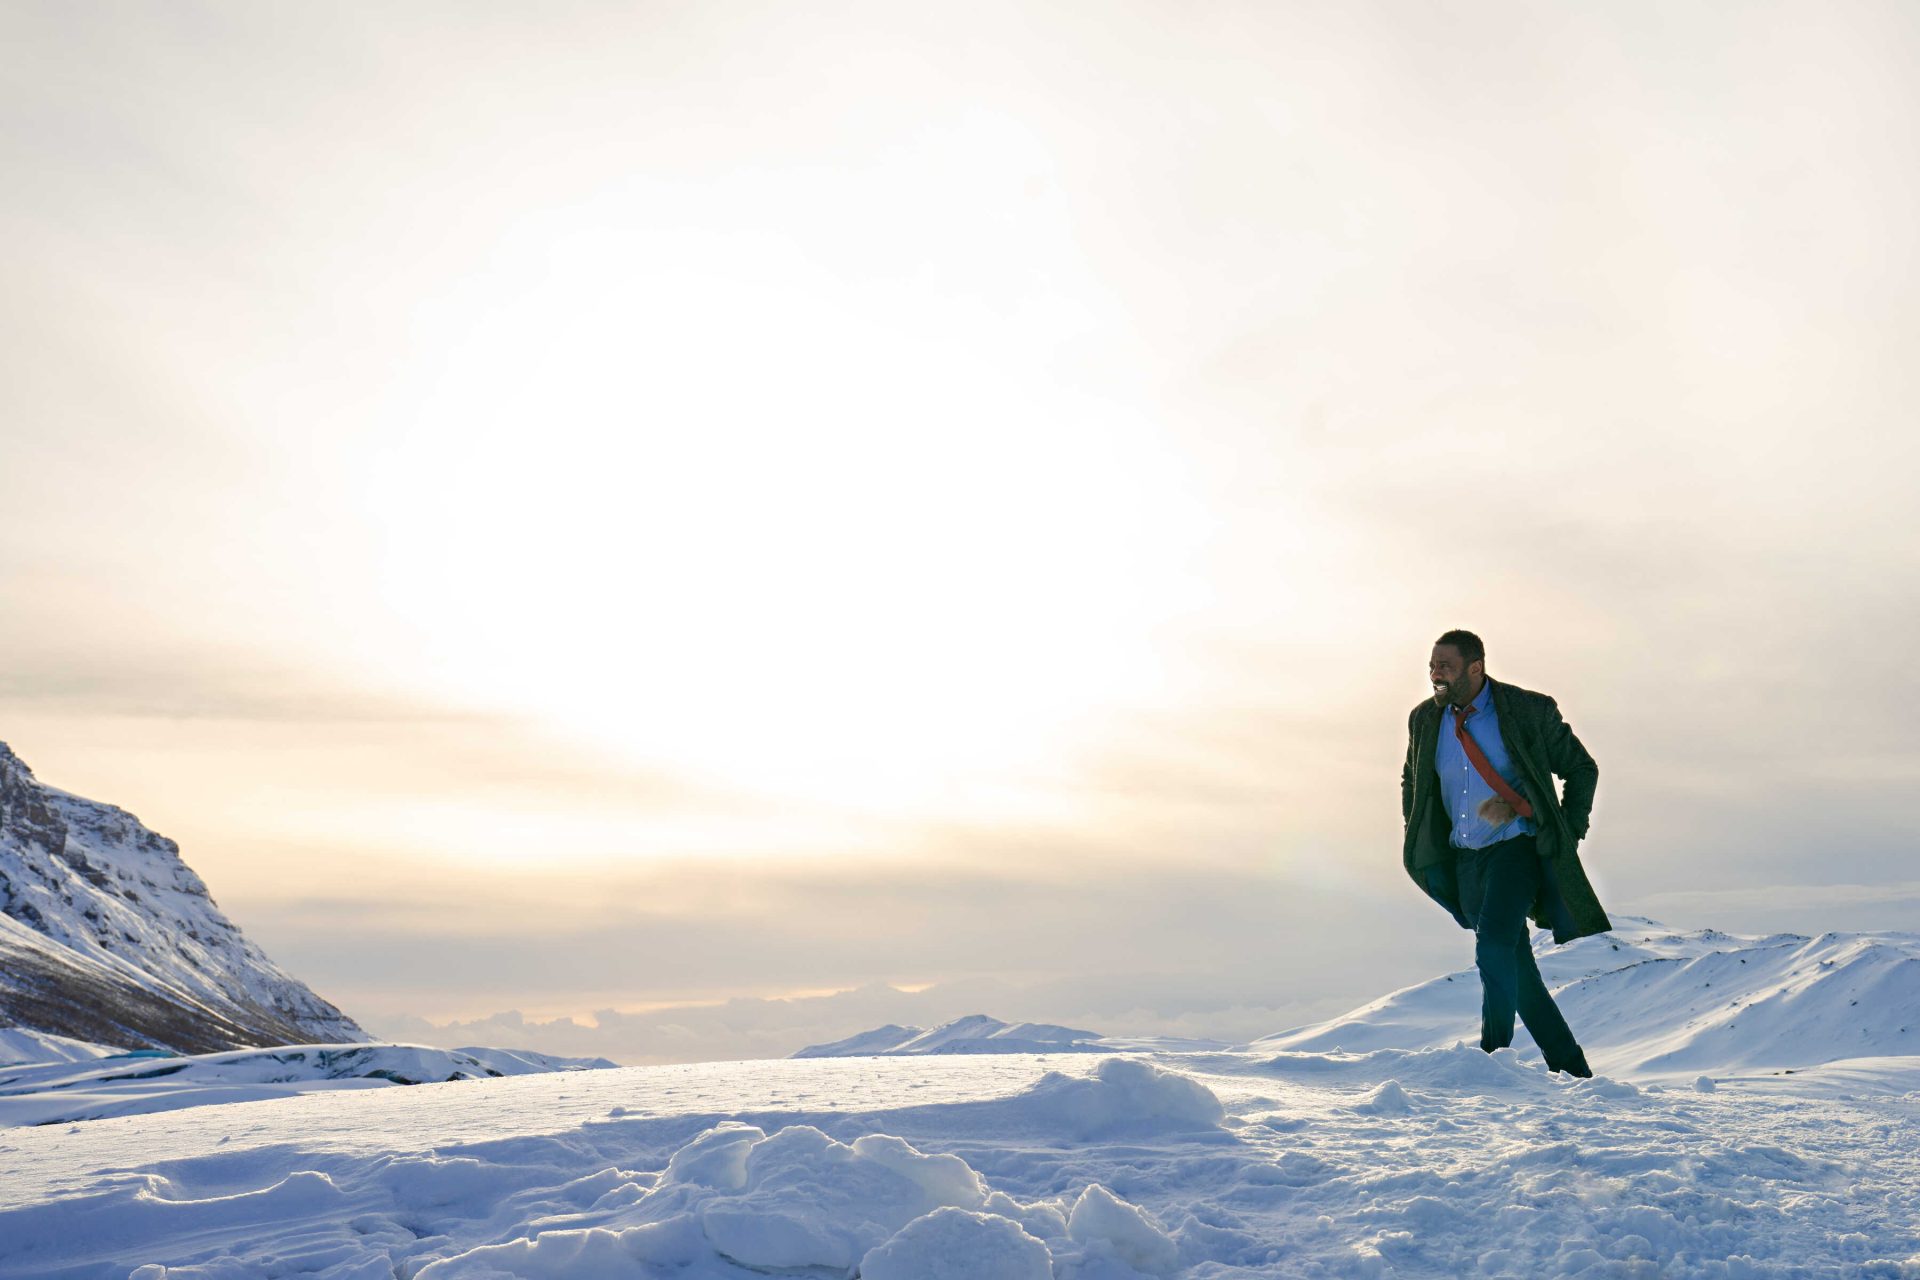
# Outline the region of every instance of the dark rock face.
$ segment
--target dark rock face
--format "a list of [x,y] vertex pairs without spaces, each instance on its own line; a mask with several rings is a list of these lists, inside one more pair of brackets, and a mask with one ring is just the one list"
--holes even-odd
[[0,742],[0,1025],[14,1025],[122,1047],[201,1052],[292,1043],[343,1043],[370,1039],[352,1020],[273,964],[217,907],[200,878],[179,858],[178,847],[122,810],[44,786],[6,745]]

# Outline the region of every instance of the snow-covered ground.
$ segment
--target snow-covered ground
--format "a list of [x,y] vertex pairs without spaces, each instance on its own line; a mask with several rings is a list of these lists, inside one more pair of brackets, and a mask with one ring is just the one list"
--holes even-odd
[[1548,970],[1601,1075],[1590,1082],[1548,1075],[1531,1052],[1485,1055],[1466,1043],[1477,995],[1469,972],[1440,977],[1329,1023],[1226,1051],[819,1058],[552,1073],[299,1096],[0,1131],[0,1276],[15,1277],[534,1277],[742,1280],[767,1274],[871,1280],[1132,1280],[1140,1276],[1920,1276],[1920,1060],[1897,1021],[1914,995],[1920,938],[1898,934],[1759,939],[1667,932],[1645,924],[1545,954]]

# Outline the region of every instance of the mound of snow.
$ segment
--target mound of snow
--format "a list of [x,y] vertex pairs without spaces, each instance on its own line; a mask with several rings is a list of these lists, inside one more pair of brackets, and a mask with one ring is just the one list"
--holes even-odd
[[703,1131],[676,1149],[650,1189],[611,1169],[591,1183],[590,1226],[531,1231],[521,1238],[476,1246],[431,1262],[417,1272],[417,1280],[577,1279],[589,1275],[858,1275],[864,1280],[1051,1280],[1056,1259],[1073,1275],[1167,1275],[1177,1267],[1178,1249],[1154,1218],[1098,1185],[1087,1186],[1068,1217],[1049,1201],[1021,1202],[989,1187],[974,1168],[957,1155],[924,1153],[897,1136],[875,1132],[843,1144],[812,1125],[790,1125],[772,1133],[737,1121]]
[[1086,1247],[1087,1258],[1112,1257],[1138,1272],[1156,1276],[1171,1275],[1179,1266],[1177,1245],[1151,1216],[1141,1209],[1118,1198],[1097,1182],[1087,1185],[1068,1218],[1068,1234],[1073,1241]]
[[[792,1126],[754,1140],[745,1153],[742,1182],[723,1197],[709,1200],[698,1212],[703,1232],[717,1254],[748,1268],[770,1269],[826,1266],[851,1269],[867,1251],[918,1216],[944,1206],[977,1208],[987,1195],[975,1172],[956,1156],[925,1156],[898,1138],[872,1134],[842,1145],[812,1126]],[[664,1193],[671,1194],[672,1182],[663,1178]]]
[[1096,1052],[1109,1050],[1099,1033],[1050,1024],[1030,1023],[1009,1024],[985,1015],[970,1015],[928,1030],[891,1024],[836,1041],[808,1046],[791,1055],[796,1058],[984,1053],[1033,1053]]
[[1397,1080],[1389,1079],[1378,1086],[1356,1104],[1355,1110],[1363,1113],[1395,1115],[1407,1114],[1413,1109],[1411,1099]]
[[1093,1077],[1073,1078],[1051,1071],[1009,1106],[1025,1111],[1041,1124],[1062,1125],[1078,1138],[1089,1138],[1129,1133],[1175,1132],[1218,1128],[1225,1116],[1224,1107],[1212,1090],[1191,1077],[1135,1058],[1111,1058],[1100,1063]]
[[859,1270],[860,1280],[1053,1280],[1052,1256],[1047,1246],[1009,1218],[944,1207],[911,1222],[863,1258]]
[[[722,1260],[747,1269],[777,1272],[826,1267],[844,1275],[912,1222],[943,1208],[977,1211],[986,1205],[989,1193],[976,1172],[958,1156],[923,1154],[898,1137],[872,1133],[845,1145],[807,1124],[790,1126],[771,1134],[752,1126],[730,1123],[703,1132],[675,1152],[656,1186],[631,1208],[638,1225],[602,1232],[547,1233],[501,1245],[484,1246],[430,1265],[419,1273],[420,1280],[507,1274],[522,1276],[576,1276],[584,1255],[681,1265]],[[913,1236],[899,1247],[903,1264],[921,1251]],[[974,1228],[939,1225],[924,1229],[939,1238]],[[597,1244],[582,1237],[607,1236]]]

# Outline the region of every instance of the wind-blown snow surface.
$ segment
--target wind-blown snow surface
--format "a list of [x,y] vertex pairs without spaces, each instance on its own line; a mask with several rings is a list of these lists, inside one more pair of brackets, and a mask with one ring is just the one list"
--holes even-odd
[[[1649,928],[1549,955],[1579,969],[1564,994],[1596,1062],[1631,1059],[1590,1082],[1548,1075],[1530,1053],[1483,1054],[1460,1040],[1464,974],[1399,993],[1360,1015],[1228,1052],[831,1058],[588,1071],[346,1092],[0,1132],[0,1277],[231,1278],[260,1276],[741,1280],[766,1274],[892,1280],[1126,1280],[1143,1276],[1920,1277],[1920,1056],[1849,1056],[1848,1043],[1903,1034],[1880,1016],[1912,996],[1911,936],[1750,940]],[[1761,1052],[1747,1013],[1719,1008],[1717,992],[1758,965],[1773,974],[1729,999],[1828,1030],[1826,1058],[1791,1070],[1742,1063]],[[1447,1044],[1363,1043],[1430,1038],[1450,1022]],[[1666,1042],[1625,1033],[1656,1024],[1670,1028]]]

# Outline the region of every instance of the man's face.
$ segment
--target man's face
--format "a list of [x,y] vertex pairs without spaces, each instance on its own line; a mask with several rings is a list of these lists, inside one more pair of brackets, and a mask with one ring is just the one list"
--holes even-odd
[[1448,704],[1463,705],[1471,699],[1476,681],[1483,671],[1484,663],[1477,660],[1470,664],[1465,662],[1459,649],[1451,645],[1436,645],[1433,649],[1429,666],[1429,675],[1436,704],[1443,706]]

